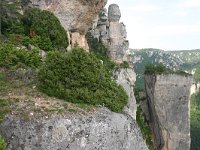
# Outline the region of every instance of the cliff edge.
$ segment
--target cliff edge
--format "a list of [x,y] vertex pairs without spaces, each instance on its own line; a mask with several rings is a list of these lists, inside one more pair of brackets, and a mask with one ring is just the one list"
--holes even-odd
[[145,75],[145,86],[147,98],[148,113],[147,113],[149,120],[152,131],[154,135],[154,143],[156,148],[160,150],[190,150],[190,119],[189,115],[190,111],[190,88],[192,84],[192,76],[184,76],[173,74],[168,75]]

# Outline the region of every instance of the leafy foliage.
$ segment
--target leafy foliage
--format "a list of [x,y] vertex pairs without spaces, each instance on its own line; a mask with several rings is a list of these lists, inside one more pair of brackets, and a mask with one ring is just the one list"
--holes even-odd
[[15,45],[4,43],[0,45],[0,67],[4,67],[9,68],[15,67],[19,68],[20,67],[24,68],[28,67],[35,68],[39,67],[41,63],[41,57],[39,55],[39,51],[35,49],[30,51],[22,49],[18,49],[14,46]]
[[111,72],[118,67],[117,64],[116,65],[113,61],[112,62],[109,58],[107,54],[108,52],[107,48],[100,42],[99,43],[98,39],[94,38],[89,31],[86,36],[90,49],[90,52],[94,54],[97,58],[102,60],[104,65],[105,65],[106,69],[110,71]]
[[200,82],[200,67],[199,65],[196,69],[194,76],[194,80],[196,83]]
[[41,90],[51,96],[56,96],[56,97],[65,99],[67,101],[75,103],[83,103],[95,105],[104,105],[109,108],[113,111],[120,112],[126,104],[128,98],[125,92],[121,86],[119,86],[113,81],[111,79],[110,73],[106,69],[104,65],[103,66],[101,62],[95,55],[87,53],[82,49],[77,47],[71,51],[65,54],[61,54],[57,52],[49,52],[44,65],[39,72],[39,86]]
[[[65,49],[68,45],[68,40],[66,32],[62,26],[61,25],[58,19],[52,13],[48,11],[44,11],[34,8],[33,8],[25,11],[23,18],[23,22],[25,26],[25,31],[26,35],[29,35],[31,39],[32,38],[37,35],[36,39],[37,37],[38,42],[37,42],[39,47],[45,50],[52,50],[51,46],[56,49]],[[45,45],[43,45],[41,44],[45,43]],[[41,39],[42,41],[42,42],[40,41]]]
[[150,150],[154,150],[153,142],[152,139],[151,134],[151,130],[149,124],[146,119],[144,114],[143,113],[141,108],[140,103],[143,99],[141,98],[139,94],[140,90],[136,89],[134,89],[134,93],[136,98],[138,108],[137,106],[136,119],[136,120],[138,124],[138,125],[140,128],[143,136],[146,141],[146,143],[148,147]]
[[1,0],[0,5],[0,37],[3,30],[3,34],[10,33],[19,33],[23,32],[22,23],[21,25],[20,20],[21,14],[19,13],[20,7],[20,0],[13,0],[12,2],[9,0]]
[[162,64],[149,64],[145,66],[145,72],[143,73],[148,74],[162,74],[173,73],[173,71],[167,68]]
[[2,136],[0,134],[0,150],[5,150],[6,148],[6,144]]
[[174,71],[166,67],[162,64],[149,64],[145,66],[145,69],[144,74],[152,75],[155,74],[176,74],[186,76],[191,75],[181,70]]
[[121,65],[120,63],[120,68],[129,68],[129,65],[127,61],[124,61]]
[[11,112],[10,106],[9,108],[11,102],[8,100],[0,99],[0,109],[1,107],[0,112],[0,124],[2,122],[4,118],[7,113]]
[[191,150],[199,150],[200,148],[200,142],[199,144],[200,139],[199,134],[200,136],[200,125],[199,127],[200,121],[200,92],[191,96],[191,112],[190,116],[191,120]]
[[53,46],[51,40],[48,38],[40,38],[42,37],[35,35],[37,36],[35,36],[31,38],[27,36],[24,36],[22,40],[22,44],[27,47],[30,45],[30,44],[42,49],[46,51],[50,51],[53,50]]

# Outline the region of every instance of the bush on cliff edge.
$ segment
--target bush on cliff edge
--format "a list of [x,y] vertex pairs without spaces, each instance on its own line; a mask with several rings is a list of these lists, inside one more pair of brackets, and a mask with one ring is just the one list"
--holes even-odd
[[6,144],[4,140],[0,134],[0,150],[5,150],[6,148]]
[[103,105],[116,112],[121,112],[123,108],[127,103],[128,98],[125,92],[122,87],[117,85],[111,78],[110,74],[102,63],[94,54],[86,53],[83,49],[79,48],[74,48],[73,50],[65,54],[61,54],[57,52],[49,52],[49,53],[43,66],[39,72],[39,86],[41,90],[49,95],[64,99],[67,101],[75,103],[83,103],[95,105]]
[[[31,37],[31,38],[35,36],[39,36],[40,39],[41,37],[41,41],[39,45],[38,46],[43,49],[46,50],[58,49],[58,50],[67,48],[68,44],[68,39],[67,34],[65,30],[62,26],[59,20],[54,15],[54,14],[48,11],[33,8],[26,10],[23,17],[23,23],[25,27],[25,34]],[[47,46],[43,44],[44,43],[48,44],[47,45]]]

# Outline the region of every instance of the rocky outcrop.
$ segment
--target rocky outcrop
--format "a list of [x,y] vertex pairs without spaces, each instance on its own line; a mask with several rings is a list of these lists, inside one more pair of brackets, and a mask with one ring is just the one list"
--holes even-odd
[[[80,46],[88,50],[88,46],[84,35],[87,31],[93,19],[99,14],[100,10],[102,10],[105,5],[107,1],[107,0],[56,0],[22,0],[22,3],[24,8],[31,7],[36,7],[43,10],[47,10],[53,12],[55,16],[59,19],[62,25],[65,29],[67,31],[71,34],[71,43],[70,41],[72,47],[74,45],[73,44],[77,42]],[[75,35],[75,39],[73,38]]]
[[136,120],[136,115],[137,107],[136,100],[134,95],[134,91],[133,87],[136,80],[136,75],[133,69],[121,69],[114,72],[114,78],[118,84],[122,86],[126,92],[128,96],[129,97],[127,106],[125,106],[124,110],[124,114],[125,113],[129,115],[134,119]]
[[145,75],[145,84],[147,99],[148,108],[148,112],[149,116],[148,116],[151,128],[154,135],[154,143],[156,148],[160,150],[190,150],[190,121],[189,117],[190,109],[190,88],[192,84],[192,76],[184,76],[172,74],[173,75]]
[[125,39],[127,38],[127,34],[126,29],[124,24],[119,22],[119,21],[121,17],[121,13],[118,5],[116,4],[111,4],[108,9],[108,15],[106,9],[102,10],[102,11],[99,16],[99,18],[94,20],[93,25],[93,29],[90,31],[94,37],[101,41],[108,47],[108,54],[111,59],[117,63],[121,63],[124,61],[128,61],[128,56],[129,42]]
[[97,149],[102,150],[148,150],[145,144],[140,131],[134,120],[129,116],[115,113],[111,112],[105,108],[98,108],[100,109],[88,115],[75,114],[56,115],[52,116],[49,118],[33,119],[29,121],[24,121],[20,118],[13,115],[8,116],[6,120],[0,125],[0,131],[6,140],[9,144],[7,149],[14,150],[78,150],[93,150]]

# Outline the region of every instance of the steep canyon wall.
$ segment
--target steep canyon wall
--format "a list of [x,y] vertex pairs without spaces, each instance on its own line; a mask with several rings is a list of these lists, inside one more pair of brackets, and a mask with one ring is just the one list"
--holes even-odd
[[172,74],[170,75],[145,75],[145,85],[147,97],[148,112],[148,116],[151,128],[154,135],[154,142],[157,149],[162,150],[190,150],[190,119],[189,115],[190,111],[190,88],[192,84],[192,76],[184,76]]

